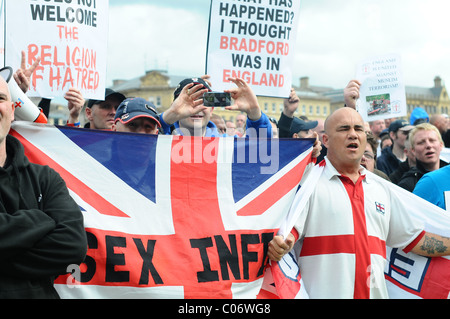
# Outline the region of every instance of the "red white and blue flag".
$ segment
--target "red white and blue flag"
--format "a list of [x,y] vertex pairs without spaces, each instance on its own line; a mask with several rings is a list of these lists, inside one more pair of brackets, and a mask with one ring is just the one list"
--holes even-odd
[[[450,256],[438,257],[433,258],[420,256],[413,253],[406,254],[401,250],[387,247],[387,259],[388,261],[385,272],[390,299],[446,299],[450,298]],[[386,183],[392,193],[396,193],[396,196],[403,199],[403,203],[408,209],[412,217],[420,219],[424,223],[426,231],[446,237],[450,237],[450,216],[448,206],[446,211],[406,190],[386,182],[380,178],[381,181]]]
[[83,264],[67,271],[73,274],[58,277],[54,284],[62,298],[255,298],[259,296],[268,262],[267,254],[268,244],[278,231],[289,210],[306,166],[311,163],[312,140],[268,139],[205,138],[146,135],[99,131],[15,122],[10,133],[20,140],[30,161],[52,167],[63,177],[71,193],[83,212],[88,241],[88,252]]

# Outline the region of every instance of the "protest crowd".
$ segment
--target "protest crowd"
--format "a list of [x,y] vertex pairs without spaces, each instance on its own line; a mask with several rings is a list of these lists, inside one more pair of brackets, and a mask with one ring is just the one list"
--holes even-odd
[[[241,78],[229,78],[236,86],[228,91],[234,102],[225,109],[242,111],[234,123],[226,123],[214,114],[214,108],[204,106],[203,94],[213,90],[207,75],[183,80],[174,92],[173,104],[160,115],[152,103],[141,98],[127,96],[106,88],[104,100],[85,100],[78,89],[72,87],[65,96],[70,114],[66,126],[80,127],[80,112],[85,112],[88,123],[84,126],[89,129],[151,134],[215,137],[312,138],[316,140],[313,153],[317,165],[323,165],[329,170],[330,185],[320,180],[321,194],[313,195],[305,214],[286,238],[277,235],[269,245],[270,260],[278,261],[293,248],[295,241],[303,241],[303,249],[310,249],[312,256],[321,244],[313,240],[322,229],[336,228],[338,234],[345,233],[346,226],[325,226],[327,217],[339,224],[339,218],[333,219],[325,213],[330,210],[347,210],[364,214],[365,200],[381,193],[386,200],[383,207],[390,215],[389,225],[368,219],[367,223],[373,223],[370,234],[391,245],[420,254],[432,256],[448,255],[450,251],[450,240],[425,232],[422,225],[410,219],[402,205],[401,198],[394,198],[368,175],[368,171],[421,197],[445,209],[444,191],[450,191],[450,169],[445,161],[441,160],[441,153],[444,147],[450,147],[450,124],[447,114],[429,116],[425,113],[413,113],[410,119],[396,119],[382,120],[371,123],[363,122],[355,107],[361,84],[355,80],[350,81],[344,91],[345,104],[324,121],[293,116],[300,101],[294,89],[284,101],[284,109],[279,119],[268,118],[262,111],[250,86]],[[58,297],[51,285],[51,278],[63,273],[68,264],[80,264],[86,251],[86,239],[83,233],[81,214],[63,186],[57,186],[64,182],[50,171],[43,173],[52,181],[41,183],[42,173],[35,173],[37,181],[27,185],[28,177],[19,178],[19,183],[26,188],[36,189],[35,183],[41,185],[37,194],[46,199],[45,192],[56,192],[50,203],[44,203],[46,214],[38,213],[39,207],[33,207],[34,212],[22,212],[22,205],[10,205],[7,201],[30,202],[29,196],[22,195],[17,199],[9,199],[8,183],[4,177],[4,172],[22,170],[13,160],[12,151],[20,153],[20,146],[8,134],[14,111],[8,106],[11,100],[5,81],[1,80],[1,133],[2,158],[0,203],[2,207],[0,232],[12,238],[7,245],[3,239],[0,244],[2,255],[0,278],[0,298]],[[309,289],[312,297],[349,298],[387,297],[384,292],[377,293],[365,290],[366,276],[360,283],[350,275],[341,277],[328,295],[325,282],[333,278],[316,278],[314,272],[315,262],[303,256],[300,265],[305,264],[304,276]],[[28,69],[18,69],[14,77],[21,89],[26,92],[35,64]],[[358,266],[348,266],[351,261],[323,258],[319,262],[322,267],[348,267],[352,269]],[[370,254],[356,250],[356,263],[370,266]],[[33,264],[38,279],[24,276]],[[339,195],[339,199],[326,198],[333,194],[348,194],[350,201]],[[383,259],[371,262],[382,268]],[[20,231],[28,226],[33,224],[33,231]],[[18,211],[10,215],[3,214],[13,209]],[[38,237],[38,247],[31,247]],[[371,208],[366,208],[366,214],[372,214]],[[60,217],[54,217],[51,212],[58,212]],[[363,227],[365,220],[354,226]],[[39,168],[31,168],[31,174]]]

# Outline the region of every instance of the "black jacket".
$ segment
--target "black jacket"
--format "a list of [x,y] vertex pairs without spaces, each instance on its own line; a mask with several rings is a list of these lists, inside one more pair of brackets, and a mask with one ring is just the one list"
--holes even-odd
[[377,169],[381,170],[382,171],[387,175],[389,176],[398,168],[401,161],[396,157],[392,151],[392,147],[384,147],[386,148],[382,149],[381,154],[376,160]]
[[[414,188],[417,183],[423,176],[424,175],[429,172],[425,169],[420,161],[416,160],[416,166],[412,167],[407,171],[404,173],[400,181],[398,182],[398,186],[399,186],[411,192],[413,192]],[[441,160],[440,163],[440,168],[441,168],[447,165],[447,163]]]
[[389,179],[395,184],[398,185],[404,173],[406,173],[411,168],[409,164],[408,159],[406,159],[406,160],[400,163],[398,168],[392,173],[389,175]]
[[83,222],[83,217],[79,207],[71,197],[65,183],[58,173],[47,166],[43,166],[30,163],[24,153],[23,147],[18,140],[11,136],[7,136],[7,160],[5,166],[0,168],[0,298],[59,298],[53,286],[53,281],[58,275],[67,273],[67,267],[72,264],[79,264],[83,262],[87,249],[87,242]]

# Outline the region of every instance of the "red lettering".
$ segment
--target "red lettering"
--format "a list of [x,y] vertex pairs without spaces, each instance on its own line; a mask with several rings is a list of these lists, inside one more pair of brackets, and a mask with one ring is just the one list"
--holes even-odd
[[49,45],[42,45],[41,48],[41,65],[51,65],[51,53],[49,53],[47,52],[51,50],[51,46]]
[[37,71],[42,72],[44,71],[44,67],[40,65],[38,66],[37,66],[33,74],[32,79],[32,85],[35,90],[37,86],[37,83],[36,83],[38,79],[43,80],[43,76],[40,74],[37,73],[39,72]]
[[258,52],[259,54],[264,47],[265,47],[265,42],[267,41],[263,40],[259,40],[258,43]]
[[61,25],[57,25],[57,27],[59,31],[59,39],[61,39],[78,40],[78,28],[76,27],[69,27]]
[[74,47],[76,48],[72,51],[72,61],[74,66],[80,66],[80,62],[81,60],[80,58],[76,59],[75,56],[79,56],[80,49],[78,47]]
[[256,40],[252,39],[250,41],[249,51],[251,52],[255,52],[257,48],[257,44]]
[[247,48],[247,42],[245,41],[241,41],[240,48],[239,46],[239,51],[245,51],[249,50]]
[[233,37],[231,38],[230,39],[230,50],[237,50],[237,47],[238,39],[234,37]]
[[71,65],[70,58],[70,49],[68,45],[66,48],[66,65],[69,66]]
[[94,83],[93,73],[94,73],[91,69],[88,74],[88,83],[87,81],[88,85],[87,86],[89,90],[92,90],[94,88],[93,81]]
[[283,87],[284,85],[284,75],[280,75],[278,85],[279,87]]
[[74,84],[71,69],[69,68],[67,68],[65,74],[63,84],[62,86],[63,88],[66,87],[67,83],[70,83],[70,87],[74,87]]
[[83,69],[82,72],[82,79],[81,88],[83,89],[87,89],[87,82],[86,82],[88,75],[88,73],[86,69]]
[[87,67],[90,67],[92,69],[96,69],[96,53],[98,52],[96,52],[92,50],[91,49],[90,55],[91,53],[90,60],[90,65]]
[[289,44],[287,43],[262,40],[248,39],[245,38],[241,39],[234,37],[221,36],[220,41],[220,49],[225,50],[235,51],[254,52],[272,54],[281,55],[285,56],[289,54]]
[[39,52],[39,50],[38,46],[34,44],[30,44],[29,46],[28,44],[28,64],[31,65],[37,60],[37,56]]
[[49,86],[53,88],[54,86],[54,82],[56,79],[57,85],[56,87],[60,87],[59,86],[61,82],[61,77],[60,68],[56,68],[56,75],[54,75],[54,68],[50,68],[49,81]]
[[279,55],[283,55],[283,48],[284,46],[282,42],[277,42],[277,53],[275,54]]
[[273,54],[275,51],[275,43],[271,41],[267,43],[267,51],[269,54]]
[[95,72],[94,83],[94,90],[97,90],[99,86],[99,72]]
[[224,36],[222,36],[220,42],[220,49],[227,49],[228,47],[228,37]]
[[54,54],[53,65],[58,66],[63,66],[65,65],[64,62],[58,62],[58,55],[57,46],[55,46],[54,49]]
[[264,85],[267,86],[267,74],[265,73],[263,73],[260,81],[260,85]]
[[230,70],[225,70],[224,68],[223,73],[223,77],[222,81],[225,83],[229,83],[229,80],[228,80],[230,76]]
[[278,76],[273,74],[270,74],[269,77],[269,86],[277,86],[277,80]]

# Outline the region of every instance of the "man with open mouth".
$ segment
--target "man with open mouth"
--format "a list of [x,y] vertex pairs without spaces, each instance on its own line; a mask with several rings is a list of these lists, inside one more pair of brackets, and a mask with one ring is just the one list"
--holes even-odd
[[409,138],[411,145],[411,150],[416,160],[416,165],[404,173],[397,186],[399,186],[412,192],[415,186],[422,176],[429,172],[431,172],[447,165],[448,164],[440,160],[440,154],[444,146],[443,141],[438,129],[435,126],[428,123],[423,123],[416,126],[409,134]]
[[293,248],[295,242],[299,241],[298,262],[304,286],[310,298],[353,298],[357,299],[374,298],[389,298],[384,273],[386,262],[386,246],[402,249],[405,253],[412,252],[420,255],[433,257],[450,254],[450,239],[424,231],[425,226],[421,220],[412,218],[409,210],[398,195],[389,191],[385,184],[390,182],[375,177],[360,165],[367,143],[363,119],[357,111],[346,106],[334,112],[326,119],[323,142],[328,151],[324,161],[319,164],[323,170],[313,191],[302,209],[294,227],[286,237],[276,235],[269,245],[268,255],[271,260],[278,261]]

